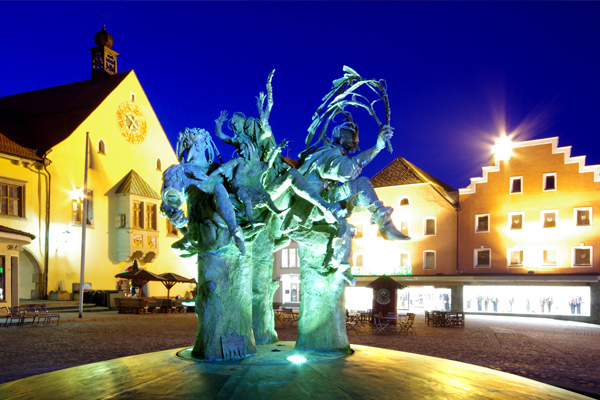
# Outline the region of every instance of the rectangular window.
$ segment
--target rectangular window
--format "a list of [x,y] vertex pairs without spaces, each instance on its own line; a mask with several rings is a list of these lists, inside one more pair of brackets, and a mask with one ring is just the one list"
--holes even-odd
[[354,237],[358,239],[363,237],[363,225],[361,224],[359,224],[355,226],[355,233]]
[[434,218],[425,218],[424,223],[424,235],[427,236],[432,236],[436,235],[436,219]]
[[6,301],[6,282],[5,284],[6,278],[6,257],[4,256],[0,256],[0,301]]
[[524,251],[519,249],[510,249],[508,250],[509,256],[509,266],[512,267],[522,267],[523,263]]
[[356,254],[354,258],[354,266],[357,267],[363,267],[363,255],[361,254]]
[[143,203],[134,201],[132,207],[132,217],[131,221],[132,225],[132,228],[136,228],[141,229],[143,225],[142,226],[143,220],[142,209]]
[[296,248],[290,248],[289,251],[289,267],[292,268],[297,268],[299,264],[299,262]]
[[489,219],[490,215],[488,214],[481,214],[475,216],[475,232],[489,232]]
[[524,213],[520,212],[518,213],[509,213],[509,225],[511,230],[518,230],[522,229],[523,225]]
[[[82,224],[83,218],[84,199],[80,197],[72,200],[72,224]],[[87,199],[87,209],[86,224],[91,226],[93,223],[93,192],[90,190],[88,190]]]
[[24,185],[0,183],[0,215],[3,215],[19,217],[24,217],[24,212],[23,208],[24,200]]
[[167,236],[179,236],[179,232],[178,228],[175,227],[169,219],[166,219],[166,228]]
[[400,253],[400,265],[402,266],[406,266],[410,265],[410,257],[408,252],[404,252]]
[[579,247],[572,247],[572,266],[577,267],[592,267],[592,254],[593,246],[581,246]]
[[543,190],[546,191],[556,191],[557,185],[557,177],[556,173],[548,173],[543,175]]
[[510,192],[511,194],[515,194],[522,193],[522,182],[523,178],[521,177],[511,177],[510,180]]
[[576,208],[574,211],[575,225],[579,227],[592,227],[592,207],[586,207],[584,208]]
[[435,269],[436,267],[436,261],[435,252],[433,251],[424,251],[423,256],[424,269]]
[[549,210],[547,211],[542,211],[542,223],[544,228],[552,228],[556,227],[557,215],[558,211],[554,210]]
[[487,268],[491,267],[491,249],[476,249],[474,252],[474,266],[477,268]]
[[408,221],[401,221],[400,225],[400,229],[401,233],[407,236],[411,236],[409,234],[409,225]]
[[299,264],[299,260],[298,253],[296,248],[287,248],[281,250],[281,257],[282,255],[281,264],[281,268],[298,268]]
[[156,205],[154,204],[146,204],[145,207],[145,216],[144,214],[145,229],[152,230],[156,230]]
[[558,252],[559,251],[555,248],[548,248],[543,250],[543,265],[548,266],[557,266]]

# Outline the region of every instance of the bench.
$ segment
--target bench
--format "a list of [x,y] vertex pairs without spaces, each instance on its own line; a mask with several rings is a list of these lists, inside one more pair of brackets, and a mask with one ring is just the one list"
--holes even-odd
[[115,304],[118,308],[120,313],[134,313],[138,314],[143,313],[148,313],[148,300],[144,299],[134,298],[115,298]]

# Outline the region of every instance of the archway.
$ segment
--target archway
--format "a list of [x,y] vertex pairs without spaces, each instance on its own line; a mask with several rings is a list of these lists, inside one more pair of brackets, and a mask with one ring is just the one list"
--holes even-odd
[[39,285],[42,278],[42,269],[41,265],[33,254],[26,249],[19,252],[19,264],[18,268],[19,282],[19,298],[24,299],[39,299]]

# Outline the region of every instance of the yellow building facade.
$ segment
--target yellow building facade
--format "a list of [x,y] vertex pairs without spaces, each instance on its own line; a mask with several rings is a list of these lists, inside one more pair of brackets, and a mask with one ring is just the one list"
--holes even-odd
[[[15,197],[0,194],[0,200],[17,206],[0,210],[0,226],[21,232],[20,241],[1,239],[0,257],[14,257],[4,247],[20,248],[18,266],[5,261],[4,292],[5,305],[15,305],[19,298],[42,298],[60,291],[73,292],[73,285],[80,282],[83,226],[85,222],[85,282],[91,283],[92,290],[116,290],[119,283],[114,276],[127,268],[136,258],[141,266],[155,273],[173,272],[188,277],[195,276],[195,265],[188,265],[171,250],[170,245],[181,236],[160,214],[162,172],[178,160],[134,72],[116,73],[116,53],[109,51],[111,43],[96,40],[97,48],[92,49],[113,57],[114,64],[92,64],[92,80],[0,98],[0,133],[3,137],[0,153],[0,181]],[[150,282],[145,295],[166,296],[166,289],[159,282]],[[86,158],[88,213],[84,215],[83,210]],[[193,289],[183,284],[174,287],[170,294],[182,294]],[[110,37],[103,28],[99,36]]]

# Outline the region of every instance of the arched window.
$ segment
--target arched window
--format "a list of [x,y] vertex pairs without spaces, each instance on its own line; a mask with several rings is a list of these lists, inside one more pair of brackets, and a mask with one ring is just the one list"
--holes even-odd
[[156,170],[158,171],[162,171],[162,163],[160,159],[158,158],[156,162]]
[[98,153],[101,154],[106,154],[106,149],[105,142],[103,140],[99,140],[98,145]]
[[401,199],[399,205],[402,206],[406,206],[410,205],[410,203],[409,198],[405,197]]

